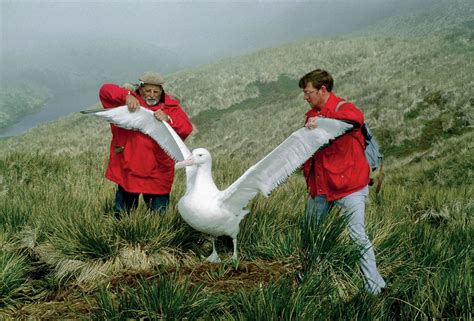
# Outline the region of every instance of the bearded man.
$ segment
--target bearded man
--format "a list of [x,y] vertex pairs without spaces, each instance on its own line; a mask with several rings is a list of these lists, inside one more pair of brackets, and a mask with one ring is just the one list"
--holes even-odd
[[[118,219],[123,212],[137,207],[140,194],[143,194],[143,198],[149,209],[154,212],[163,213],[169,204],[169,194],[174,180],[174,162],[152,138],[138,131],[124,129],[111,124],[112,137],[109,162],[105,175],[106,178],[117,184],[117,188],[115,197],[114,212]],[[192,131],[192,125],[187,115],[179,104],[179,100],[168,95],[163,88],[164,80],[158,72],[148,71],[139,76],[139,82],[130,89],[113,84],[105,84],[100,88],[99,97],[104,108],[111,108],[126,105],[131,113],[142,107],[152,110],[157,121],[166,121],[177,133],[184,140]]]

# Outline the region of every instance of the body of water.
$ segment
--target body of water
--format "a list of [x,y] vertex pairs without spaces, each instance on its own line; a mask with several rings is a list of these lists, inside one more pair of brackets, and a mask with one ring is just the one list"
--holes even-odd
[[0,131],[0,138],[15,136],[25,133],[30,129],[41,124],[53,121],[79,111],[92,108],[92,106],[99,101],[98,94],[99,88],[93,90],[83,91],[59,97],[55,97],[45,103],[47,104],[36,113],[30,114],[23,117],[17,122],[9,127]]

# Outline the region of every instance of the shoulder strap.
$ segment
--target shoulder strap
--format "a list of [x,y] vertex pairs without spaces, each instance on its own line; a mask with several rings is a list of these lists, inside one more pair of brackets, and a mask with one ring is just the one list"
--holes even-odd
[[[338,102],[335,108],[336,113],[340,108],[340,107],[346,103],[348,103],[347,101],[343,100],[342,100]],[[358,142],[359,140],[354,136],[353,131],[350,132],[351,136],[353,136]],[[361,144],[362,149],[365,150],[365,145],[363,144]]]
[[378,195],[380,191],[382,183],[383,175],[382,166],[383,168],[383,158],[382,158],[380,167],[379,168],[379,174],[377,178],[376,192],[375,190],[376,195]]
[[340,100],[336,106],[335,110],[338,111],[343,104],[348,103],[344,100],[341,100],[341,102]]

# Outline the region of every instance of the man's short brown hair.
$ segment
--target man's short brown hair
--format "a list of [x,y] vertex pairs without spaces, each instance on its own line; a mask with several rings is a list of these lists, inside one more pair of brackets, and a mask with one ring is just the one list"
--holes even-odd
[[303,89],[305,89],[308,83],[311,82],[313,87],[317,89],[320,89],[323,85],[325,86],[327,91],[330,92],[332,91],[334,81],[330,73],[324,70],[320,69],[315,69],[302,77],[299,82],[299,87]]

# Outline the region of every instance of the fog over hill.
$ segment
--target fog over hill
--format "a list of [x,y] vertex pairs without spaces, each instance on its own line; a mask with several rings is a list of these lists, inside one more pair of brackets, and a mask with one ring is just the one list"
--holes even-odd
[[[8,63],[13,57],[31,66],[38,62],[37,69],[52,62],[59,67],[75,70],[74,64],[83,65],[86,61],[93,68],[105,63],[110,63],[111,53],[103,57],[97,52],[106,49],[115,52],[121,59],[113,57],[117,65],[123,65],[124,57],[129,57],[130,70],[135,70],[139,60],[149,64],[158,63],[156,67],[166,73],[228,56],[235,56],[262,48],[274,46],[302,38],[345,34],[370,25],[391,16],[430,7],[434,0],[402,1],[382,1],[378,0],[352,1],[345,0],[331,1],[324,0],[309,2],[301,1],[159,1],[61,1],[1,1],[2,26],[1,31],[2,53],[2,69],[14,71]],[[158,55],[150,57],[152,51],[158,51]],[[51,60],[40,57],[46,53]]]
[[[303,38],[309,39],[359,33],[370,33],[395,29],[401,33],[415,23],[425,24],[424,30],[430,30],[433,23],[439,23],[437,17],[453,5],[448,0],[375,0],[353,1],[349,0],[285,1],[133,1],[126,0],[112,1],[92,0],[80,1],[1,0],[0,93],[0,128],[5,128],[25,115],[38,111],[50,100],[60,100],[77,92],[89,93],[88,101],[96,101],[97,87],[106,82],[122,83],[135,80],[141,71],[153,69],[167,74],[223,59],[250,53],[260,49],[278,46]],[[457,0],[454,7],[467,6],[467,1]],[[462,10],[465,21],[472,10]]]

